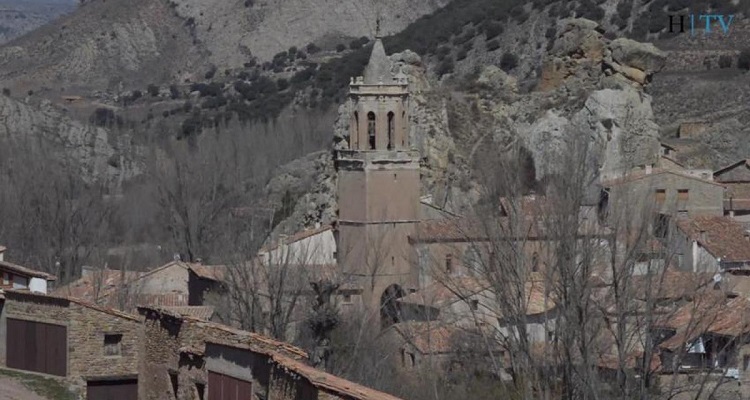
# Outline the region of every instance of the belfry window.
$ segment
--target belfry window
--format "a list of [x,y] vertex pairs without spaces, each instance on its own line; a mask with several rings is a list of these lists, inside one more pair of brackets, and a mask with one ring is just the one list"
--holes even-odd
[[359,119],[358,112],[355,111],[353,115],[354,133],[354,134],[352,138],[350,138],[351,145],[350,146],[351,149],[355,149],[358,148],[359,136],[360,127],[359,126]]
[[394,113],[390,111],[387,115],[388,119],[387,132],[388,130],[388,144],[387,149],[391,151],[394,147],[394,130],[395,132],[394,123]]
[[376,138],[375,134],[376,130],[376,120],[374,112],[369,112],[367,116],[368,120],[368,128],[369,150],[375,150],[376,144]]

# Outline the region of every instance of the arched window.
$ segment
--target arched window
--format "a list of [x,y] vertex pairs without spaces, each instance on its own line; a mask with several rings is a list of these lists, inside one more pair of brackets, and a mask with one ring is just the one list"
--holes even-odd
[[372,111],[367,114],[368,124],[368,130],[369,150],[375,150],[376,146],[375,131],[376,133],[376,120],[375,115]]
[[387,150],[391,150],[395,147],[394,136],[395,127],[394,126],[394,113],[390,111],[387,115],[388,119],[387,132],[388,130],[388,141]]
[[406,148],[406,144],[405,141],[409,134],[408,129],[405,127],[408,127],[408,124],[406,120],[405,111],[402,111],[401,122],[402,129],[403,131],[401,134],[401,144],[402,148]]
[[538,272],[539,268],[539,257],[537,253],[534,253],[532,257],[532,272]]
[[353,120],[354,128],[352,131],[354,136],[350,138],[350,148],[353,149],[357,149],[358,145],[359,137],[359,119],[358,112],[355,111],[353,116]]
[[451,274],[453,273],[453,258],[451,254],[447,254],[445,260],[445,267],[446,273]]

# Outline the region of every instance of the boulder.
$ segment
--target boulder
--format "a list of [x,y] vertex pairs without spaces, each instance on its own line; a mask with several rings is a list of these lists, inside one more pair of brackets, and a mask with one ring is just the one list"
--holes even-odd
[[501,69],[495,66],[490,65],[483,68],[477,82],[485,85],[494,89],[515,94],[518,90],[518,85],[516,77],[511,76]]
[[660,50],[651,43],[643,43],[625,38],[619,38],[612,41],[609,46],[612,55],[612,59],[619,64],[639,69],[649,75],[660,70],[664,67],[666,59],[666,53]]
[[557,57],[570,56],[576,58],[586,58],[596,60],[602,60],[605,47],[605,41],[597,23],[586,19],[574,19],[570,20],[566,20],[563,29],[555,41],[551,51],[552,54]]
[[416,53],[412,51],[407,49],[402,52],[393,54],[390,59],[394,62],[402,62],[409,65],[421,65],[422,61],[420,56]]

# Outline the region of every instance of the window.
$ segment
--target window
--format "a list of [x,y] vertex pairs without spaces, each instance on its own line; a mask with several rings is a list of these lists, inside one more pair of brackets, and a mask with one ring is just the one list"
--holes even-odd
[[394,147],[394,113],[390,111],[387,115],[388,120],[387,130],[388,136],[388,140],[387,149],[391,151]]
[[478,306],[479,303],[478,300],[471,300],[470,302],[470,306],[472,311],[477,311],[479,307]]
[[686,211],[687,209],[687,205],[689,198],[689,190],[687,189],[679,189],[677,198],[678,202],[678,210],[681,211]]
[[450,274],[453,273],[453,259],[451,254],[447,254],[449,255],[446,255],[445,264],[445,268],[446,272]]
[[352,302],[352,295],[348,293],[347,293],[343,295],[343,302],[348,304]]
[[376,120],[374,112],[369,112],[367,116],[368,122],[368,126],[369,150],[375,150],[376,146]]
[[104,339],[104,356],[121,356],[121,348],[122,334],[105,334]]
[[353,136],[350,140],[350,149],[357,149],[358,147],[359,135],[359,119],[358,112],[355,111],[353,115],[353,121],[354,127],[353,132]]
[[747,355],[747,354],[743,356],[743,370],[747,370],[750,369],[750,355]]
[[661,205],[665,202],[666,198],[666,190],[664,189],[656,189],[655,194],[655,198],[657,205]]
[[668,234],[668,229],[670,221],[669,220],[669,216],[664,214],[657,214],[655,220],[653,229],[653,233],[655,237],[660,238],[666,238]]
[[3,272],[2,275],[2,284],[5,285],[10,285],[11,281],[11,277],[9,273],[5,272]]
[[414,353],[409,353],[410,363],[413,368],[416,364],[415,357]]
[[534,253],[532,257],[532,272],[538,272],[539,268],[539,257],[537,253]]

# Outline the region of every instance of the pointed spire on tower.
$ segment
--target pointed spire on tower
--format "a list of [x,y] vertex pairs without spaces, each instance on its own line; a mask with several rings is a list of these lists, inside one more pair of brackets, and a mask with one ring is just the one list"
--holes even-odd
[[379,16],[376,21],[376,29],[375,40],[369,61],[364,72],[364,84],[389,84],[393,83],[393,77],[391,73],[391,62],[385,52],[381,37],[381,31],[380,27],[381,19]]

